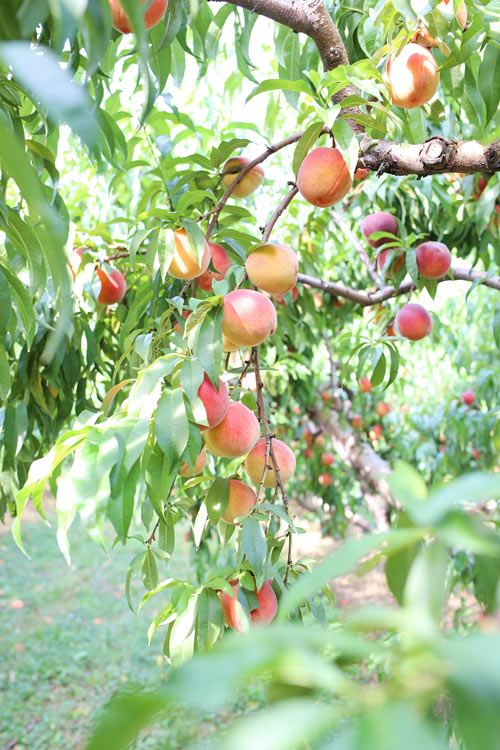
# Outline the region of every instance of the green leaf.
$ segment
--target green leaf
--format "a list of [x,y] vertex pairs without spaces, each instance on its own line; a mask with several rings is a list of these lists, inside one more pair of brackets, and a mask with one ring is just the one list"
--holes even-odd
[[244,520],[242,525],[241,542],[241,547],[257,577],[262,575],[267,555],[267,545],[265,535],[261,525],[255,518],[249,517]]
[[4,346],[0,343],[0,396],[2,399],[6,399],[10,390],[11,384],[10,369],[9,364]]
[[198,360],[192,357],[188,357],[183,362],[181,368],[180,380],[182,388],[191,404],[193,405],[198,397],[198,391],[203,380],[204,376],[204,372]]
[[497,304],[495,308],[493,320],[493,333],[496,346],[500,349],[500,304]]
[[154,421],[156,439],[168,462],[171,467],[180,459],[186,446],[189,435],[189,429],[182,389],[165,389],[159,401]]
[[223,308],[219,306],[209,311],[205,316],[199,327],[195,344],[194,351],[199,360],[201,365],[213,383],[218,383],[222,368],[222,328]]
[[[486,107],[487,123],[493,118],[497,110],[500,99],[500,49],[495,45],[491,44],[487,44],[484,52],[484,56],[479,67],[478,84],[482,99],[485,103]],[[483,126],[488,124],[484,122]]]
[[6,65],[10,66],[16,79],[21,83],[32,97],[40,103],[54,121],[67,123],[82,139],[91,148],[97,147],[98,130],[89,98],[83,87],[74,83],[67,71],[60,67],[57,57],[52,51],[41,46],[31,47],[29,42],[13,41],[0,43],[0,56]]
[[279,90],[286,91],[292,91],[304,93],[313,97],[313,92],[310,87],[305,81],[301,80],[271,79],[259,84],[246,99],[246,103],[259,94],[270,91]]
[[3,334],[7,327],[11,316],[12,300],[11,294],[7,278],[4,273],[0,269],[0,334]]
[[316,122],[308,127],[297,143],[294,152],[292,167],[296,177],[299,169],[302,162],[316,142],[324,126],[324,122]]
[[[404,589],[409,572],[418,550],[418,542],[407,546],[387,558],[385,566],[385,573],[388,586],[398,603],[402,604]],[[412,528],[414,526],[406,512],[400,511],[397,515],[392,528]]]
[[189,244],[197,260],[197,264],[201,266],[202,259],[205,251],[206,243],[204,235],[199,226],[199,224],[190,219],[184,219],[182,224],[186,232]]
[[224,630],[224,616],[219,598],[215,591],[209,588],[204,588],[199,594],[197,608],[197,628],[198,638],[201,644],[205,648],[211,648],[216,642]]
[[205,503],[209,519],[216,526],[227,507],[229,499],[229,479],[218,477],[214,481],[209,490],[206,498]]
[[174,622],[170,635],[169,642],[169,656],[173,665],[175,666],[180,664],[192,657],[194,650],[196,630],[196,619],[198,594],[196,593],[190,596],[186,607],[182,613],[178,615]]

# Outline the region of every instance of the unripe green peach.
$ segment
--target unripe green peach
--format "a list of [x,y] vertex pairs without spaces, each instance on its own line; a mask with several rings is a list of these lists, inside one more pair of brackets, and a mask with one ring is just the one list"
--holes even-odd
[[[284,483],[288,482],[295,472],[296,464],[295,456],[289,447],[281,440],[273,438],[272,445],[280,473],[281,478]],[[249,475],[256,484],[260,484],[264,472],[267,447],[266,446],[266,438],[261,438],[249,453],[246,460],[246,468]],[[274,487],[276,484],[276,474],[272,458],[269,454],[268,467],[265,473],[263,485],[266,487]]]
[[321,207],[327,207],[342,200],[352,186],[352,182],[347,165],[338,148],[318,147],[310,152],[301,163],[297,179],[297,185],[302,196],[313,205]]
[[263,243],[248,256],[246,263],[246,271],[251,282],[256,286],[266,292],[273,294],[284,294],[293,289],[297,283],[298,265],[298,260],[294,251],[287,246],[273,243]]
[[253,412],[240,402],[230,401],[228,410],[224,418],[216,427],[206,430],[202,433],[209,451],[216,456],[234,458],[247,454],[257,442],[260,432],[259,423]]
[[[262,183],[264,179],[264,170],[259,163],[251,169],[236,186],[232,192],[232,196],[240,198],[246,198],[256,190]],[[243,157],[232,157],[226,163],[223,168],[222,175],[222,183],[227,190],[237,176],[239,171],[250,163],[250,159]]]

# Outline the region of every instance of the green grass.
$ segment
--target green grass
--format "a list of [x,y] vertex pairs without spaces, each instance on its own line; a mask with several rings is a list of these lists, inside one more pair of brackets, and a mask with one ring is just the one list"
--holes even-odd
[[[137,545],[130,550],[118,545],[108,557],[77,523],[71,533],[72,565],[68,566],[57,548],[54,527],[48,528],[42,523],[26,523],[23,528],[25,547],[33,559],[26,559],[15,545],[9,532],[0,536],[0,704],[0,750],[10,747],[20,750],[82,750],[102,705],[118,690],[143,686],[153,687],[161,685],[168,672],[168,666],[162,656],[162,635],[154,637],[150,648],[147,643],[147,628],[155,612],[164,603],[160,595],[149,602],[139,616],[132,613],[126,603],[124,583],[130,560]],[[180,708],[160,718],[133,746],[139,750],[180,750],[196,739],[208,738],[227,717],[208,717],[201,721]],[[255,706],[261,699],[261,691],[250,688],[231,710],[239,713]],[[141,582],[133,586],[133,599],[136,604],[144,592]],[[188,565],[188,551],[182,549],[176,565]],[[25,607],[16,611],[11,607],[14,599],[22,600]]]

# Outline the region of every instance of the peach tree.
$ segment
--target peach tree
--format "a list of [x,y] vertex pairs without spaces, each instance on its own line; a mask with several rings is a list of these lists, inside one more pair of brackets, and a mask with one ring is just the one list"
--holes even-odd
[[[0,13],[0,281],[1,511],[14,516],[13,535],[22,550],[21,516],[29,500],[44,518],[44,489],[49,486],[56,498],[58,544],[69,561],[71,525],[78,513],[95,542],[130,544],[132,558],[126,586],[138,575],[146,588],[140,607],[153,597],[160,607],[148,633],[164,632],[164,653],[174,665],[217,643],[227,626],[242,631],[276,618],[328,620],[335,603],[328,582],[371,553],[386,557],[387,580],[403,614],[351,622],[339,642],[311,634],[305,661],[323,666],[324,649],[333,648],[341,662],[368,658],[368,645],[352,637],[359,627],[384,628],[401,636],[389,659],[410,670],[420,654],[426,679],[438,663],[433,690],[417,695],[434,712],[444,691],[450,698],[448,733],[460,747],[494,747],[499,685],[492,677],[483,717],[488,728],[475,736],[476,723],[454,724],[456,708],[480,696],[444,668],[454,647],[440,638],[439,625],[457,549],[469,559],[467,579],[488,617],[498,609],[499,551],[494,502],[500,491],[495,473],[478,472],[429,492],[417,471],[400,465],[391,475],[389,464],[396,456],[417,465],[430,483],[462,473],[471,423],[463,420],[467,403],[449,400],[440,422],[421,414],[416,436],[391,420],[384,398],[401,387],[401,361],[415,357],[433,379],[451,350],[457,372],[462,366],[452,328],[426,308],[439,302],[441,289],[457,284],[458,308],[447,302],[450,321],[471,303],[481,309],[480,333],[492,344],[483,355],[492,370],[483,380],[466,347],[462,355],[475,374],[479,398],[472,414],[484,445],[497,445],[495,346],[500,342],[499,259],[499,3],[416,0],[363,1],[353,7],[315,0],[147,1],[4,0]],[[301,531],[289,497],[307,498],[315,481],[315,494],[332,513],[335,534],[356,523],[370,533],[322,568],[295,558],[293,540]],[[296,714],[328,731],[351,711],[369,726],[372,707],[335,669],[308,679],[306,668],[301,681],[313,694],[329,687],[346,701],[330,718],[305,701]],[[404,678],[397,672],[375,698],[388,713],[388,725],[408,732],[412,692],[402,693],[403,707],[390,703]],[[451,461],[435,463],[418,447],[431,422],[438,441],[448,431],[457,440]],[[182,528],[195,551],[196,574],[180,580],[168,574]],[[375,449],[383,433],[379,418],[401,433],[383,457]],[[149,700],[154,710],[179,697],[189,669],[179,672],[179,690]],[[275,659],[276,674],[292,693],[297,687]],[[248,648],[263,648],[262,669],[269,668],[265,642],[255,635]],[[418,737],[441,744],[430,723]],[[361,412],[373,397],[373,424]],[[496,465],[492,452],[480,468]],[[406,624],[419,611],[414,630]],[[487,662],[474,667],[487,675]]]

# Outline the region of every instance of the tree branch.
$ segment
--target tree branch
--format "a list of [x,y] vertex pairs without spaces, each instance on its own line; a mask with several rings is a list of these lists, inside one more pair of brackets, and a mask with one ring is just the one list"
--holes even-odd
[[370,262],[368,255],[365,249],[338,212],[334,209],[332,209],[331,213],[333,220],[353,246],[361,260],[366,267],[371,277],[379,288],[383,287],[381,278],[377,272],[375,265]]
[[[403,282],[398,288],[387,286],[378,291],[371,293],[354,289],[345,285],[341,282],[331,282],[303,274],[298,274],[298,282],[344,298],[363,306],[380,304],[388,299],[406,294],[416,288],[412,281]],[[500,277],[496,276],[488,278],[486,272],[478,271],[471,269],[465,269],[451,268],[447,275],[437,279],[437,283],[454,280],[472,282],[480,280],[481,284],[494,289],[500,292]]]
[[267,242],[276,222],[294,198],[298,191],[298,188],[295,184],[292,189],[281,202],[273,213],[268,221],[262,231],[262,241]]

